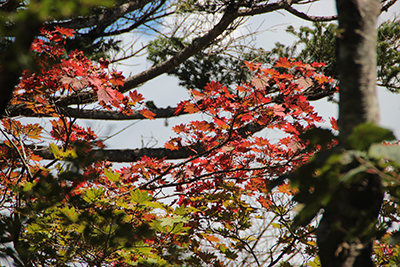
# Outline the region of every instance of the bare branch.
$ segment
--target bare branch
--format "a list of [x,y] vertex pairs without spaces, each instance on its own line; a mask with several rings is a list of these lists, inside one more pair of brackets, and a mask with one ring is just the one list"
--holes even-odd
[[[151,158],[162,159],[164,158],[168,160],[181,159],[187,158],[196,155],[195,149],[190,148],[186,147],[176,150],[171,150],[164,148],[153,148],[131,149],[105,149],[93,150],[92,154],[96,159],[100,159],[107,160],[113,162],[135,162],[146,156]],[[53,160],[54,156],[48,147],[42,146],[38,146],[35,148],[33,148],[33,153],[44,158],[48,160]],[[0,143],[0,146],[6,146]]]
[[309,15],[303,12],[301,12],[297,10],[290,5],[286,4],[284,4],[284,9],[290,13],[302,19],[315,22],[330,21],[337,20],[337,16],[336,15],[328,16],[315,16]]

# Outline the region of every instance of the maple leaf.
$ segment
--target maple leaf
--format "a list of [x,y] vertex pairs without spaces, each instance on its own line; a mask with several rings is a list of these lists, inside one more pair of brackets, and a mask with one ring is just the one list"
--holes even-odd
[[184,108],[185,112],[187,112],[191,114],[196,113],[199,111],[198,107],[194,104],[186,102]]
[[110,62],[110,60],[101,58],[99,59],[99,63],[102,69],[103,68],[107,68],[109,66]]
[[320,73],[319,73],[315,75],[314,78],[319,84],[322,84],[326,82],[331,82],[331,78],[324,75]]
[[190,89],[190,91],[194,100],[197,101],[199,101],[203,99],[204,98],[204,94],[196,90]]
[[148,119],[153,120],[156,115],[156,114],[145,108],[144,110],[143,108],[140,112],[141,116],[142,115]]
[[[71,77],[67,75],[60,75],[59,78],[61,83],[65,85],[70,85],[77,91],[81,90],[89,85],[89,79],[86,77],[81,77],[79,78],[75,77]],[[99,82],[98,84],[100,84]]]
[[177,115],[181,113],[181,112],[184,108],[187,102],[188,101],[183,101],[179,103],[175,109],[174,114],[175,115]]
[[329,118],[330,120],[331,126],[333,130],[337,130],[337,131],[339,130],[338,126],[337,121],[335,118],[331,117]]
[[313,85],[312,80],[311,78],[307,77],[300,77],[296,82],[299,86],[299,87],[303,89],[307,89],[311,86]]
[[208,241],[213,242],[220,242],[220,239],[212,235],[206,235],[205,237]]
[[65,36],[69,37],[73,37],[74,35],[74,29],[62,28],[61,28],[57,26],[56,25],[55,31],[56,31]]
[[205,91],[205,92],[209,93],[211,92],[215,92],[219,91],[220,87],[221,89],[221,84],[219,82],[211,81],[210,83],[206,83],[208,84],[204,87]]
[[262,196],[261,195],[258,199],[258,202],[265,208],[270,209],[272,207],[273,203],[270,199],[269,195],[268,197],[267,195],[267,198],[266,198]]
[[209,131],[212,127],[208,122],[204,121],[193,121],[192,124],[197,130],[205,132],[205,131]]
[[263,90],[268,84],[269,78],[265,76],[256,76],[258,77],[254,77],[251,81],[252,85],[258,90]]
[[122,72],[112,72],[111,74],[112,78],[109,81],[113,84],[117,86],[123,86],[125,82],[125,79],[123,75],[122,76]]
[[286,58],[279,58],[276,62],[275,67],[290,68],[291,68],[293,64],[285,57]]
[[326,64],[324,63],[320,63],[315,62],[311,63],[311,66],[316,68],[325,67]]
[[168,143],[165,143],[164,147],[170,150],[178,150],[178,147],[176,146],[171,142],[166,142]]
[[245,114],[240,117],[241,121],[246,122],[248,122],[252,120],[253,119],[253,115],[249,113],[247,113]]
[[116,93],[118,92],[110,87],[104,87],[102,86],[98,88],[97,92],[98,100],[99,102],[103,101],[106,103],[112,103],[115,99],[116,101]]
[[135,104],[143,100],[144,100],[144,99],[143,95],[137,92],[137,90],[132,90],[134,91],[130,91],[129,94],[130,97]]
[[285,109],[280,103],[279,105],[277,104],[273,106],[275,115],[276,115],[284,117],[287,115],[284,113]]
[[179,124],[181,125],[177,125],[172,128],[174,132],[179,134],[180,133],[184,131],[186,127],[186,125],[184,124]]

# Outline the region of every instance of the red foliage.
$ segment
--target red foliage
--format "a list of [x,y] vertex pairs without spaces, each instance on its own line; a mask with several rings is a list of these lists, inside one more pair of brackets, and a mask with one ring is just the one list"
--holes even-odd
[[[231,90],[218,82],[211,82],[202,90],[191,90],[192,99],[179,104],[174,113],[203,113],[205,120],[174,126],[173,130],[178,135],[165,144],[165,149],[174,150],[184,148],[192,150],[194,155],[178,163],[144,156],[138,161],[115,171],[111,170],[112,164],[89,157],[92,147],[104,147],[103,143],[90,128],[84,128],[77,125],[74,119],[65,117],[55,105],[54,100],[82,92],[90,92],[96,95],[101,108],[131,114],[136,108],[146,119],[154,119],[155,114],[142,106],[144,97],[133,89],[126,97],[116,89],[124,84],[124,77],[117,71],[108,72],[109,61],[101,59],[99,65],[93,63],[78,51],[66,52],[62,45],[66,37],[72,35],[72,31],[57,28],[53,31],[42,31],[43,37],[36,40],[32,47],[40,68],[39,72],[25,71],[15,93],[12,105],[23,104],[40,116],[49,115],[58,118],[51,121],[52,128],[50,132],[51,140],[60,144],[60,151],[53,147],[53,153],[61,159],[77,160],[82,173],[72,175],[67,181],[57,181],[67,189],[66,200],[78,196],[88,199],[88,191],[104,187],[103,202],[87,204],[92,208],[97,205],[117,205],[117,209],[132,217],[130,223],[136,227],[163,219],[165,225],[173,224],[183,215],[190,219],[181,224],[183,233],[175,232],[171,229],[151,237],[135,237],[151,247],[160,247],[172,244],[188,246],[184,243],[206,240],[220,250],[220,238],[204,230],[204,221],[215,221],[231,229],[245,217],[250,217],[255,210],[245,201],[246,197],[255,197],[258,206],[270,209],[273,205],[273,193],[292,195],[296,191],[287,184],[280,185],[276,193],[267,191],[270,181],[304,164],[315,151],[308,151],[299,135],[323,121],[308,101],[306,92],[312,84],[316,90],[325,90],[325,84],[333,81],[318,71],[324,64],[305,64],[282,58],[277,61],[274,68],[263,68],[261,64],[245,62],[246,66],[254,73],[254,79]],[[3,126],[9,134],[15,138],[0,149],[2,178],[8,191],[22,180],[18,171],[31,160],[40,161],[28,147],[24,147],[16,140],[23,135],[30,139],[40,139],[41,129],[39,125],[22,125],[19,121],[3,119]],[[264,129],[281,130],[285,135],[275,143],[257,133]],[[169,206],[156,199],[167,188],[172,188],[176,197]],[[167,215],[161,219],[152,212],[151,205],[164,210]],[[113,261],[116,266],[123,266],[122,258],[116,257]],[[12,149],[25,153],[25,159],[15,154]],[[24,184],[36,175],[27,173]],[[5,174],[6,166],[13,166],[13,171]],[[150,206],[138,208],[141,200]],[[41,179],[45,179],[47,170],[43,169]],[[182,235],[192,235],[190,241]],[[193,250],[200,257],[202,251]],[[31,169],[39,172],[39,166]]]

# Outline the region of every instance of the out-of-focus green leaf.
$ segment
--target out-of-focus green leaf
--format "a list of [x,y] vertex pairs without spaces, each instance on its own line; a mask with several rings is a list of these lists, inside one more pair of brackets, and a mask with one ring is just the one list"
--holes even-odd
[[391,130],[382,128],[371,123],[364,123],[355,127],[352,134],[347,138],[348,145],[354,149],[364,151],[368,150],[371,145],[375,143],[379,143],[383,141],[391,141],[396,139]]

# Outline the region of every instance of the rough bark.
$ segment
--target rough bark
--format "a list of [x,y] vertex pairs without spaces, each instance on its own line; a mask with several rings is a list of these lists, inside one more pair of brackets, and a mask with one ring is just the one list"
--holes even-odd
[[[375,89],[376,77],[376,41],[377,37],[376,20],[380,10],[380,0],[337,0],[338,18],[339,22],[338,41],[339,91],[340,95],[339,108],[340,147],[349,148],[347,139],[356,125],[367,122],[378,123],[378,108]],[[382,187],[380,179],[376,174],[363,173],[358,179],[345,184],[339,185],[330,202],[324,209],[323,217],[320,222],[317,233],[320,260],[323,267],[332,267],[336,266],[351,267],[360,266],[364,267],[375,266],[371,258],[373,237],[371,233],[374,228],[383,198]],[[358,166],[358,161],[342,167],[341,173],[345,173]]]
[[376,93],[376,44],[377,42],[376,19],[379,14],[380,6],[380,1],[376,0],[352,0],[350,1],[338,0],[337,4],[339,23],[338,48],[338,65],[340,81],[339,88],[340,92],[339,117],[340,139],[344,143],[354,127],[359,124],[367,122],[372,122],[376,124],[379,122],[379,114]]

